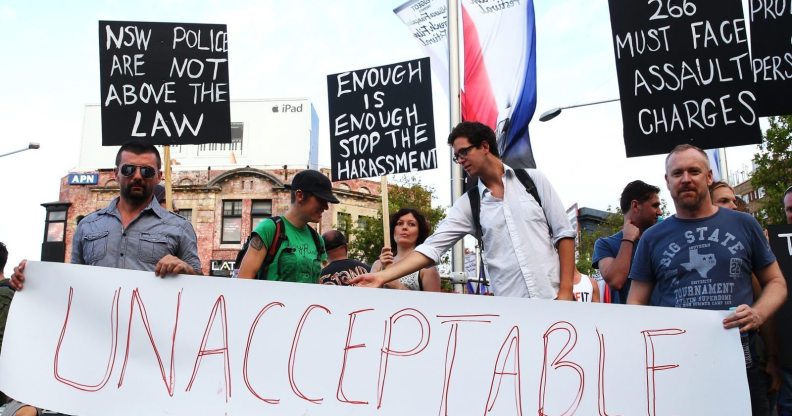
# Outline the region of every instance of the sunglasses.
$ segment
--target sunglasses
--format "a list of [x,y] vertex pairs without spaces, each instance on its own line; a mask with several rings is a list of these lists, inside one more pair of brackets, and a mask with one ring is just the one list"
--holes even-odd
[[140,173],[143,178],[148,179],[152,178],[156,175],[157,171],[155,168],[148,166],[141,166],[129,164],[125,164],[120,167],[119,171],[122,175],[127,177],[131,177],[135,175],[136,170],[140,169]]
[[463,148],[462,148],[457,152],[453,153],[453,160],[455,163],[459,163],[459,158],[466,158],[468,154],[473,148],[478,147],[475,145],[470,145],[470,146]]

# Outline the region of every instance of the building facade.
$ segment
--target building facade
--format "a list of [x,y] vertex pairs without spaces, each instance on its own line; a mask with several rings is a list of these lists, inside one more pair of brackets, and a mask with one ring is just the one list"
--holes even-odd
[[[316,113],[311,103],[304,99],[270,100],[231,101],[233,143],[171,146],[173,204],[178,213],[191,221],[198,238],[198,248],[204,274],[229,276],[238,251],[258,222],[270,216],[285,214],[290,204],[290,191],[286,187],[297,172],[309,167],[318,168],[318,139]],[[41,204],[47,209],[41,260],[69,262],[73,236],[78,222],[86,215],[109,204],[120,192],[114,176],[114,162],[118,147],[101,147],[100,107],[88,105],[86,109],[78,169],[61,179],[59,201]],[[333,183],[334,192],[342,203],[331,205],[316,228],[320,233],[333,228],[350,229],[370,218],[376,218],[380,203],[380,183],[367,180],[347,180]],[[322,169],[323,173],[330,176],[330,170]]]

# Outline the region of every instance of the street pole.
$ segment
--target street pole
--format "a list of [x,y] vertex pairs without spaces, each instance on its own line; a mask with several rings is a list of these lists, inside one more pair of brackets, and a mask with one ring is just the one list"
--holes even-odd
[[27,147],[9,152],[8,153],[0,154],[0,157],[3,157],[28,150],[37,149],[41,148],[40,147],[39,143],[30,142]]

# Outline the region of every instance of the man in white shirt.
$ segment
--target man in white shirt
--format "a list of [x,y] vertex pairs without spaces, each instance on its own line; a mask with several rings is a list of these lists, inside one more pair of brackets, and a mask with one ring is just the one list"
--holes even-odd
[[[477,122],[463,122],[456,126],[449,135],[448,142],[454,149],[454,161],[462,165],[468,175],[479,178],[478,189],[480,196],[480,221],[483,234],[483,259],[486,273],[496,296],[573,300],[574,246],[575,231],[570,224],[560,199],[550,183],[542,173],[534,169],[526,170],[535,185],[540,201],[536,200],[517,177],[513,169],[500,160],[495,134],[489,127]],[[352,282],[357,285],[378,287],[387,282],[437,263],[444,252],[467,234],[476,234],[469,198],[465,193],[449,210],[446,217],[438,226],[437,231],[407,257],[380,272],[360,276]]]

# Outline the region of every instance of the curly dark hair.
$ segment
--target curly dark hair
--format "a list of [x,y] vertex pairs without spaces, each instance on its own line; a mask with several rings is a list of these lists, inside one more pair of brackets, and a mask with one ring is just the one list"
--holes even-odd
[[491,128],[479,122],[470,121],[466,121],[460,123],[452,129],[448,137],[448,144],[452,145],[455,140],[460,137],[464,137],[468,138],[469,142],[477,148],[480,148],[483,142],[488,142],[490,153],[497,157],[500,157],[495,133]]
[[417,210],[412,208],[402,208],[390,216],[390,238],[392,253],[397,254],[397,246],[394,237],[394,230],[399,219],[408,214],[412,214],[415,218],[418,224],[418,237],[416,242],[416,246],[421,244],[426,240],[430,233],[430,226],[424,215]]

